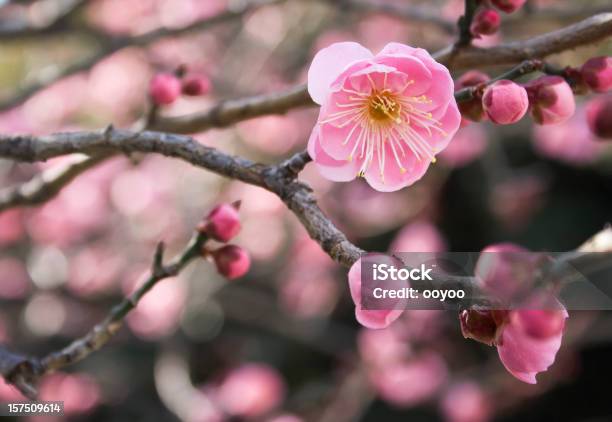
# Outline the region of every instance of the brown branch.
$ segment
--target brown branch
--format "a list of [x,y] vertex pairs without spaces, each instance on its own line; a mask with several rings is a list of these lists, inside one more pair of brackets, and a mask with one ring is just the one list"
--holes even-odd
[[[225,101],[205,112],[178,117],[157,117],[152,128],[156,130],[177,133],[189,133],[200,132],[211,128],[228,126],[243,120],[269,114],[281,114],[298,107],[315,106],[309,96],[305,85],[301,85],[283,92]],[[489,49],[462,48],[452,59],[456,67],[461,67],[469,60],[475,60],[474,55],[478,55],[478,63],[489,64],[488,52],[503,52],[507,60],[518,61],[526,54],[530,55],[534,51],[544,54],[541,48],[563,49],[604,38],[610,34],[612,29],[612,14],[602,14],[561,30],[550,33],[531,40],[518,43],[521,47],[517,48],[517,43],[505,44]],[[89,167],[98,163],[97,159],[93,158],[87,164],[82,163],[73,168],[66,168],[64,173],[51,177],[44,175],[21,187],[12,188],[0,193],[0,211],[13,206],[38,204],[54,196],[66,184]],[[535,70],[542,70],[538,60],[528,60],[501,76],[505,78],[514,78]],[[457,101],[469,100],[474,93],[474,89],[466,89],[456,93]],[[442,62],[449,61],[451,57],[442,52],[437,55]],[[547,40],[558,40],[546,48]],[[464,58],[466,53],[471,59]]]
[[[87,4],[89,0],[64,0],[59,8],[54,7],[46,8],[52,10],[52,15],[46,17],[47,23],[44,25],[35,25],[30,22],[26,22],[13,20],[0,21],[0,39],[4,41],[17,39],[21,40],[25,38],[46,36],[52,34],[72,30],[84,29],[84,28],[71,25],[70,20],[82,10]],[[40,0],[39,3],[47,3],[52,0]]]
[[452,69],[460,69],[493,65],[513,64],[524,60],[544,57],[581,46],[601,41],[612,35],[612,13],[603,13],[591,17],[574,24],[552,32],[537,36],[528,40],[511,42],[488,48],[468,47],[462,49],[457,54],[453,54],[452,48],[447,48],[437,53],[435,57]]
[[22,206],[32,206],[41,204],[55,197],[61,190],[66,185],[87,170],[108,158],[108,155],[99,155],[92,157],[88,157],[82,158],[75,162],[59,167],[54,167],[44,171],[27,182],[17,186],[4,189],[0,193],[0,212],[13,207]]
[[151,128],[155,130],[177,133],[191,133],[200,132],[212,128],[226,127],[240,121],[265,115],[274,114],[282,114],[295,108],[315,105],[308,93],[305,85],[300,85],[283,92],[261,95],[239,99],[223,101],[205,113],[199,113],[178,117],[159,117]]
[[[602,40],[612,35],[612,13],[597,15],[565,28],[528,40],[508,43],[489,48],[463,47],[451,55],[452,46],[434,54],[438,61],[456,70],[472,67],[505,64],[515,64],[527,59],[540,58],[562,51]],[[282,114],[294,108],[311,106],[315,105],[309,96],[305,85],[300,85],[284,92],[269,94],[222,102],[210,110],[181,117],[160,117],[152,129],[177,133],[195,133],[212,128],[229,126],[239,121],[267,114]]]
[[184,160],[196,166],[210,170],[220,175],[262,187],[276,194],[298,218],[310,234],[333,259],[346,266],[350,266],[359,256],[362,251],[347,240],[345,235],[328,219],[318,206],[311,189],[307,185],[295,180],[295,176],[310,159],[305,152],[301,152],[283,163],[269,166],[238,157],[228,155],[201,144],[187,136],[147,131],[135,132],[110,128],[104,131],[88,132],[62,133],[40,137],[0,135],[0,157],[23,161],[39,161],[58,156],[74,153],[103,154],[120,152],[127,153],[137,152],[156,153]]
[[18,105],[32,96],[39,91],[60,80],[75,74],[88,70],[106,57],[126,47],[142,47],[150,44],[162,38],[181,36],[204,30],[216,25],[240,18],[256,8],[266,5],[278,3],[285,0],[253,0],[240,9],[228,11],[215,16],[198,21],[184,27],[173,29],[163,28],[154,30],[138,36],[102,39],[104,43],[103,47],[93,55],[54,73],[45,73],[39,76],[37,80],[19,91],[11,97],[0,102],[0,111],[8,109]]
[[200,256],[202,246],[206,239],[201,233],[196,232],[187,246],[172,262],[166,265],[163,264],[163,244],[159,244],[155,253],[150,274],[143,284],[131,294],[110,310],[106,318],[95,326],[87,333],[60,350],[51,353],[41,358],[33,358],[11,353],[0,346],[0,375],[17,388],[27,397],[34,399],[36,394],[35,382],[44,375],[80,361],[107,344],[121,327],[125,318],[130,311],[136,307],[144,295],[148,292],[161,280],[178,275],[192,260]]

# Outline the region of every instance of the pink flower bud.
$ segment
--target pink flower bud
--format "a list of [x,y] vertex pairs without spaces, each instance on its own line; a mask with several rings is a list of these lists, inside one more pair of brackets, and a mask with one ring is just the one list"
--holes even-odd
[[154,76],[150,83],[149,92],[150,97],[156,105],[165,105],[173,103],[179,96],[181,92],[181,84],[178,78],[172,74],[166,73],[159,73]]
[[182,85],[182,90],[183,94],[190,96],[201,96],[205,95],[210,91],[211,85],[210,80],[205,75],[201,74],[188,74],[183,78]]
[[[480,121],[486,118],[483,108],[481,98],[474,98],[468,101],[463,101],[458,103],[459,109],[463,117],[473,121]],[[475,70],[464,73],[455,83],[455,91],[468,87],[476,86],[490,80],[490,77],[485,73]]]
[[528,95],[531,110],[531,114],[535,122],[542,125],[560,123],[570,118],[575,113],[575,102],[572,90],[568,83],[562,77],[556,76],[543,76],[526,84],[525,85]]
[[587,120],[589,128],[593,134],[600,138],[612,139],[612,95],[601,96],[594,99],[587,104],[586,111]]
[[509,80],[500,80],[489,86],[484,93],[482,100],[483,107],[490,120],[498,124],[510,124],[515,123],[521,119],[527,111],[529,104],[527,93],[523,87]]
[[496,7],[506,13],[511,13],[522,7],[526,0],[491,0],[491,3]]
[[216,240],[222,242],[227,242],[236,236],[241,229],[241,225],[238,211],[240,202],[237,202],[232,204],[220,204],[212,210],[198,228],[198,230]]
[[589,59],[588,61],[584,63],[580,70],[582,75],[583,80],[589,87],[592,90],[599,93],[603,93],[609,91],[612,86],[612,57],[608,56],[602,56]]
[[500,16],[498,12],[492,9],[482,9],[475,15],[470,27],[470,31],[475,37],[479,37],[481,35],[490,35],[494,34],[498,31],[500,26],[501,20]]
[[238,278],[246,274],[250,267],[251,262],[249,254],[245,249],[235,245],[227,245],[212,252],[212,254],[218,272],[225,277],[231,280]]

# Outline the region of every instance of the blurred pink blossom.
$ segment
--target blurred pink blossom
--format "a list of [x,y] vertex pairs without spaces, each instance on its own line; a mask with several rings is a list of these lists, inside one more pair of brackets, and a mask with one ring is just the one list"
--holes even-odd
[[90,246],[80,250],[78,254],[70,260],[70,271],[67,286],[72,292],[80,296],[88,296],[97,294],[111,290],[116,284],[125,263],[121,256],[117,254],[115,250],[110,250],[102,246]]
[[446,241],[434,224],[424,220],[409,223],[397,234],[392,243],[389,250],[393,252],[444,252],[447,248]]
[[16,258],[10,257],[2,257],[0,260],[0,299],[17,299],[24,298],[30,289],[31,285],[30,278],[22,262]]
[[377,392],[382,399],[398,407],[409,407],[414,406],[432,398],[446,382],[448,375],[446,364],[438,354],[428,351],[405,362],[384,367],[370,373],[370,378]]
[[64,402],[64,412],[68,415],[75,415],[85,413],[91,410],[99,404],[101,400],[101,394],[100,389],[96,381],[88,375],[82,374],[69,374],[55,373],[44,377],[40,384],[39,390],[40,400],[47,401],[60,401]]
[[[185,286],[181,279],[173,278],[169,278],[161,281],[155,285],[153,289],[146,294],[139,303],[137,307],[127,316],[127,322],[132,331],[140,337],[150,340],[158,339],[166,336],[170,334],[176,329],[184,307],[187,294]],[[138,283],[128,282],[126,286],[126,294],[128,294],[143,282],[144,278],[143,276]]]
[[455,136],[446,149],[440,153],[439,157],[442,162],[450,167],[461,167],[469,164],[480,157],[485,151],[487,147],[487,135],[485,129],[480,125],[469,125],[458,130]]
[[266,364],[260,363],[248,363],[234,369],[225,377],[218,390],[218,400],[224,410],[231,415],[241,417],[254,418],[262,416],[269,412],[281,404],[284,398],[286,388],[283,380],[276,369]]
[[488,399],[486,394],[478,384],[468,381],[454,384],[445,392],[441,400],[441,410],[447,422],[485,422],[489,420],[491,416],[491,403]]
[[578,165],[583,165],[592,162],[597,159],[603,148],[601,144],[596,141],[587,124],[585,111],[583,107],[579,107],[570,119],[562,123],[551,125],[534,127],[533,138],[537,152],[544,156],[562,161],[569,164]]
[[22,223],[23,212],[19,209],[10,209],[0,212],[0,246],[4,246],[12,244],[18,241],[23,237],[24,232],[23,221]]

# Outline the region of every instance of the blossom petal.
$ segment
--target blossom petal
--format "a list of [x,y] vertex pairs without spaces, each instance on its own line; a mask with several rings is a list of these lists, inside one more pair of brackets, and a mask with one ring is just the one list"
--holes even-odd
[[411,185],[420,179],[425,173],[430,165],[431,161],[423,157],[419,160],[409,151],[407,146],[403,147],[406,152],[404,157],[396,146],[396,152],[405,171],[402,171],[400,167],[395,160],[395,156],[389,142],[385,142],[385,163],[382,174],[385,176],[381,178],[381,170],[377,152],[375,153],[374,158],[365,175],[367,182],[375,189],[382,192],[392,192]]
[[546,370],[551,366],[560,347],[562,338],[562,333],[545,339],[538,339],[528,335],[517,324],[509,323],[504,328],[502,334],[501,341],[497,348],[501,360],[504,365],[511,373],[524,382],[535,383],[535,374]]
[[321,50],[315,55],[308,73],[308,91],[313,100],[319,104],[323,104],[333,82],[348,65],[360,60],[369,59],[373,57],[372,53],[367,49],[359,44],[354,42],[344,42],[340,43],[335,43]]
[[330,156],[321,148],[319,136],[319,128],[317,125],[313,130],[308,145],[308,152],[321,174],[328,179],[337,182],[344,182],[354,180],[359,170],[360,163],[356,160],[350,162],[345,160],[336,160]]

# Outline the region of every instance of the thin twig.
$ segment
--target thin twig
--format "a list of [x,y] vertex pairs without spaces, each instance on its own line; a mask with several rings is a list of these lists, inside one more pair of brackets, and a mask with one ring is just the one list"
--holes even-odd
[[184,250],[170,263],[163,265],[163,244],[159,244],[155,253],[150,273],[144,283],[131,294],[111,309],[105,319],[96,325],[87,333],[60,350],[51,353],[39,359],[13,354],[0,346],[0,374],[9,382],[16,386],[25,396],[33,399],[36,395],[36,389],[34,385],[38,378],[44,375],[80,361],[101,348],[108,343],[121,327],[127,314],[136,307],[145,294],[151,290],[161,280],[178,275],[192,260],[200,256],[202,246],[206,239],[201,233],[196,232]]
[[198,21],[181,28],[171,29],[165,28],[157,29],[141,35],[132,37],[107,38],[101,40],[105,42],[102,48],[91,56],[56,72],[47,72],[39,76],[37,80],[19,91],[11,97],[0,102],[0,111],[11,108],[23,102],[41,90],[62,79],[87,70],[110,55],[124,48],[132,46],[141,47],[148,45],[161,38],[182,36],[207,29],[213,26],[240,18],[256,8],[265,5],[278,3],[285,0],[258,0],[250,2],[244,7],[239,10],[228,11],[215,16]]

